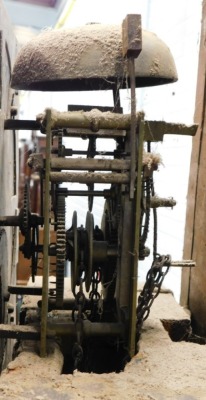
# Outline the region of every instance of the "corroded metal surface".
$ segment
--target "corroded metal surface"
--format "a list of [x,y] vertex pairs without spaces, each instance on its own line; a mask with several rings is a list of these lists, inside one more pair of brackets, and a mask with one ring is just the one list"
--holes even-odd
[[[49,30],[42,33],[25,46],[19,53],[14,68],[12,76],[12,87],[17,89],[32,90],[62,90],[83,90],[114,89],[117,82],[123,88],[127,87],[128,83],[127,68],[127,61],[123,58],[121,25],[112,25],[92,24],[77,28],[58,30]],[[142,31],[142,51],[135,62],[136,87],[150,86],[173,82],[177,81],[177,73],[173,58],[169,49],[155,34],[146,31]]]

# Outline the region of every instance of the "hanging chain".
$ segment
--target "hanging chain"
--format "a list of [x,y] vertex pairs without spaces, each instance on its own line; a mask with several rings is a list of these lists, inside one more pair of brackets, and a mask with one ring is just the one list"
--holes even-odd
[[141,334],[142,327],[143,323],[149,316],[151,307],[155,299],[160,292],[163,281],[165,277],[169,270],[171,263],[171,258],[168,254],[167,256],[157,254],[153,262],[151,267],[148,272],[146,277],[146,281],[142,291],[141,292],[138,299],[138,303],[136,311],[137,319],[136,330],[137,338],[137,342],[139,341]]
[[89,295],[89,296],[91,300],[92,307],[91,308],[91,321],[94,320],[96,321],[97,315],[99,314],[100,318],[103,311],[102,306],[102,297],[98,291],[98,286],[101,281],[101,269],[99,268],[96,270],[95,270],[92,276],[92,289]]
[[[141,292],[138,299],[138,303],[136,311],[137,320],[136,327],[136,338],[138,343],[141,336],[141,332],[143,323],[149,316],[151,307],[156,297],[159,295],[162,285],[164,279],[169,270],[171,263],[171,255],[161,255],[157,253],[157,211],[154,207],[153,212],[154,227],[153,236],[153,260],[152,265],[148,272],[147,271],[146,281],[142,291]],[[145,189],[146,195],[146,200],[149,202],[151,194],[153,197],[155,194],[153,177],[151,176],[146,179],[146,185]],[[146,219],[146,225],[144,228],[145,234],[142,239],[144,239],[144,245],[147,237],[149,221],[149,213]],[[152,151],[149,145],[148,147],[148,151]]]
[[75,296],[75,304],[74,308],[72,312],[72,318],[75,324],[76,330],[76,339],[77,339],[74,345],[72,350],[72,354],[74,361],[74,369],[77,369],[81,362],[83,358],[83,350],[82,346],[83,334],[83,323],[84,315],[83,311],[85,306],[85,296],[83,292],[82,283],[82,279],[80,279],[80,283],[79,290]]

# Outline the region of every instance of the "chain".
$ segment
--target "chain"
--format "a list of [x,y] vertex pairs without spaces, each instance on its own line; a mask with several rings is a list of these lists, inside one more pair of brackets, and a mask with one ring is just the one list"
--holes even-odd
[[136,311],[137,319],[136,329],[137,339],[137,344],[140,338],[143,322],[149,317],[151,307],[155,299],[160,292],[163,281],[165,277],[169,270],[171,263],[171,258],[168,254],[167,256],[156,254],[156,257],[155,257],[151,267],[148,272],[146,277],[146,281],[142,291],[141,292],[138,299],[138,303]]
[[89,295],[92,304],[91,311],[91,321],[97,320],[96,319],[98,313],[101,317],[103,311],[102,306],[102,297],[98,291],[98,285],[101,281],[101,270],[99,269],[95,270],[92,277],[92,289]]
[[83,321],[84,315],[83,311],[85,306],[85,296],[83,292],[82,284],[83,282],[81,278],[80,280],[80,284],[79,291],[75,296],[75,304],[74,308],[72,312],[72,318],[75,324],[76,330],[76,337],[77,339],[73,346],[72,351],[72,356],[74,360],[74,369],[77,369],[81,362],[83,358],[83,350],[82,346],[83,334]]

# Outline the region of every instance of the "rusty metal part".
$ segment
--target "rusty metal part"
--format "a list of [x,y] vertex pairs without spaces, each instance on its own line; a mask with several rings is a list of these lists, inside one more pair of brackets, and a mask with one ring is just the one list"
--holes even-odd
[[[112,25],[92,24],[76,28],[45,31],[23,47],[19,53],[13,69],[11,86],[17,89],[30,90],[62,91],[83,90],[96,90],[113,89],[118,81],[120,89],[127,87],[126,62],[123,57],[122,44],[122,32],[121,25]],[[136,87],[140,87],[158,85],[177,81],[177,73],[173,58],[170,51],[163,41],[158,38],[155,34],[142,30],[142,37],[143,49],[135,64]]]

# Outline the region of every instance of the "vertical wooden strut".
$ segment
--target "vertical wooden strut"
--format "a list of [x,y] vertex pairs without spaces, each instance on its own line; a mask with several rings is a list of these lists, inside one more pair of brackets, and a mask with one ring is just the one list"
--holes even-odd
[[48,303],[49,277],[49,256],[48,252],[49,248],[50,232],[50,226],[49,222],[50,214],[50,177],[50,167],[51,145],[51,109],[47,109],[46,114],[46,155],[45,178],[45,183],[44,206],[44,230],[43,253],[43,277],[42,298],[41,321],[41,331],[40,354],[41,357],[46,357],[47,353],[47,345],[46,341],[47,331],[47,325]]
[[136,109],[135,79],[135,60],[139,55],[142,49],[142,38],[141,19],[141,15],[129,14],[123,21],[122,30],[123,56],[128,58],[128,68],[130,80],[131,96],[131,120],[130,141],[131,157],[130,180],[130,198],[133,199],[134,197],[134,191],[136,175],[136,159],[137,153],[136,130],[137,126]]

